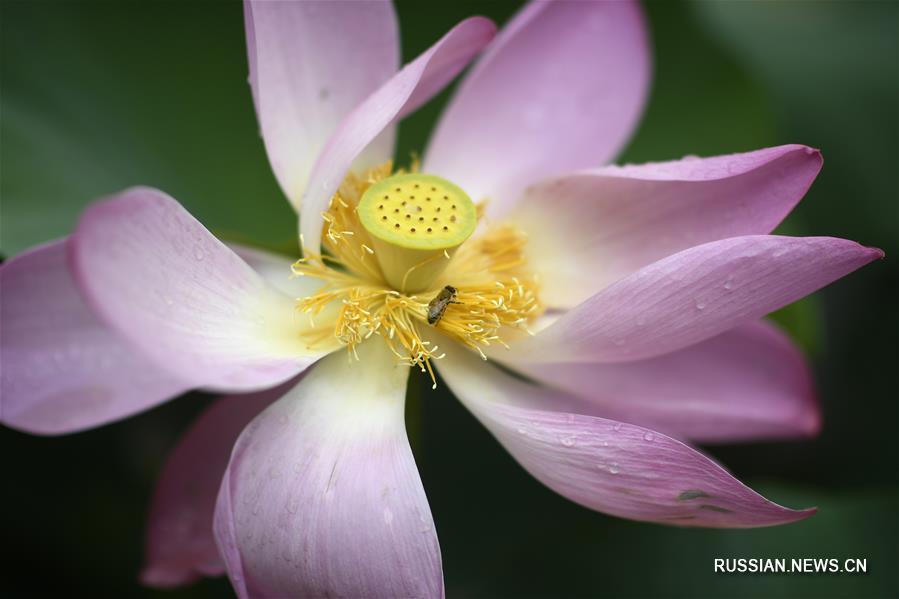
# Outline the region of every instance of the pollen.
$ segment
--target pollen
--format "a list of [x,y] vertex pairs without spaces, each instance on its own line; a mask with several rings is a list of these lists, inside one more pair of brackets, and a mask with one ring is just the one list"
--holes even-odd
[[[539,297],[539,277],[530,269],[526,257],[527,234],[510,225],[487,227],[483,233],[469,240],[481,217],[483,204],[476,206],[460,188],[444,179],[415,172],[391,174],[392,166],[388,163],[360,175],[348,174],[324,213],[323,240],[325,254],[308,254],[292,266],[294,276],[312,276],[324,283],[317,293],[297,300],[297,309],[315,321],[325,320],[333,326],[318,321],[314,331],[335,336],[353,358],[360,343],[378,335],[400,361],[426,372],[437,387],[432,361],[443,357],[439,347],[431,340],[435,329],[445,337],[460,343],[487,358],[486,347],[505,346],[507,337],[525,332],[544,309]],[[428,306],[447,285],[458,291],[434,325],[428,323]],[[418,284],[410,290],[408,282],[416,274]]]

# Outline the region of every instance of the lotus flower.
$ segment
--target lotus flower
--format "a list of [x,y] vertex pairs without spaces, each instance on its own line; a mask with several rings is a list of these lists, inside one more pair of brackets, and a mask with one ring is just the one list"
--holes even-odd
[[[404,430],[404,395],[410,368],[449,388],[532,476],[571,501],[619,517],[685,526],[752,527],[794,522],[815,512],[777,506],[745,486],[691,444],[814,435],[821,423],[808,368],[789,338],[761,318],[882,256],[882,252],[843,239],[769,235],[810,187],[823,162],[818,151],[794,144],[734,155],[632,166],[601,166],[614,158],[634,129],[646,97],[650,70],[645,22],[638,6],[628,2],[535,2],[525,7],[494,40],[494,26],[483,18],[466,19],[399,72],[397,23],[390,3],[245,3],[251,87],[265,146],[276,176],[299,215],[304,256],[299,262],[219,241],[175,201],[160,191],[137,187],[89,206],[70,237],[24,252],[2,266],[2,420],[10,427],[41,434],[68,433],[123,418],[197,387],[230,392],[202,415],[171,454],[161,475],[150,516],[145,583],[167,587],[226,571],[238,596],[430,597],[443,595],[441,559],[435,526]],[[396,123],[441,89],[484,49],[437,126],[420,167],[398,172],[390,163]]]

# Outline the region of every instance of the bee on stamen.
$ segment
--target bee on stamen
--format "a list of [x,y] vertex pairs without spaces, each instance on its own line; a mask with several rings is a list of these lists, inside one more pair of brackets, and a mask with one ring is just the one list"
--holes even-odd
[[460,304],[455,299],[457,295],[457,288],[447,285],[429,302],[427,312],[427,322],[431,325],[436,325],[443,316],[450,304]]

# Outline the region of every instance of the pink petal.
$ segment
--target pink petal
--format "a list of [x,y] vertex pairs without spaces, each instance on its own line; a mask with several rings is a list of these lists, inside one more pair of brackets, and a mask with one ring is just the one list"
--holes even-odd
[[517,198],[524,186],[547,177],[607,163],[621,150],[634,129],[646,99],[650,73],[650,55],[643,12],[635,2],[532,2],[513,18],[466,79],[440,121],[425,156],[425,170],[457,182],[475,199],[491,198],[491,210],[498,211]]
[[520,364],[521,371],[534,379],[587,400],[586,410],[591,414],[648,427],[682,438],[708,443],[783,438],[816,434],[820,427],[820,409],[815,397],[811,374],[802,354],[782,332],[769,323],[760,322],[743,325],[693,346],[651,359],[617,364],[566,363],[560,364]]
[[270,286],[240,258],[218,240],[175,201],[161,192],[147,188],[134,188],[87,208],[71,240],[70,258],[77,283],[97,314],[154,360],[197,386],[238,390],[253,390],[275,385],[297,374],[329,348],[309,349],[300,336],[306,321],[296,317],[294,300]]
[[400,365],[379,339],[359,347],[361,361],[349,361],[343,352],[324,358],[296,388],[257,417],[240,436],[222,484],[215,515],[215,533],[238,597],[442,597],[443,587],[439,547],[430,511],[406,436],[403,419],[405,389],[408,367]]
[[4,425],[36,434],[61,434],[93,427],[134,414],[174,397],[187,390],[190,386],[158,368],[106,325],[90,310],[78,291],[66,263],[66,241],[57,241],[33,248],[9,260],[0,267],[0,382],[0,419]]
[[848,240],[824,237],[745,236],[726,239],[694,247],[653,263],[609,286],[560,317],[533,337],[523,339],[502,356],[511,361],[554,362],[617,362],[649,358],[673,351],[714,336],[738,325],[756,320],[825,286],[883,255],[881,250],[865,247]]
[[342,123],[330,139],[315,165],[304,196],[300,223],[305,247],[318,250],[322,225],[321,212],[325,209],[349,168],[360,152],[401,114],[421,104],[464,68],[468,63],[492,38],[495,32],[494,24],[485,18],[475,17],[462,21],[433,46],[404,68],[357,107]]
[[[343,118],[364,99],[394,74],[399,64],[399,38],[395,12],[391,2],[276,2],[246,0],[244,6],[251,86],[261,131],[272,167],[285,193],[297,210],[312,168],[320,152]],[[375,164],[388,160],[392,155],[394,132],[391,128],[365,151],[364,161]]]
[[245,426],[264,409],[296,384],[295,379],[279,386],[256,394],[223,397],[205,410],[189,428],[169,455],[158,479],[148,519],[145,563],[140,580],[149,587],[172,587],[187,584],[205,576],[216,576],[225,573],[225,568],[214,539],[212,523],[216,497],[234,445]]
[[313,294],[325,283],[321,280],[308,276],[297,277],[292,275],[291,265],[297,260],[259,249],[230,242],[226,245],[263,278],[265,282],[289,297],[294,298],[302,298]]
[[711,459],[675,439],[646,428],[597,417],[540,409],[562,394],[518,380],[482,362],[477,356],[456,350],[437,364],[449,387],[521,465],[538,480],[561,495],[586,507],[624,518],[689,526],[724,527],[759,527],[793,522],[812,515],[816,510],[793,511],[770,502],[741,483]]
[[[702,243],[738,236],[770,233],[803,197],[822,166],[820,152],[803,146],[792,145],[706,159],[690,158],[672,162],[623,167],[610,166],[541,182],[528,189],[508,217],[529,233],[528,249],[531,261],[545,279],[543,301],[557,307],[572,307],[615,281],[659,259]],[[590,270],[578,265],[591,264]]]

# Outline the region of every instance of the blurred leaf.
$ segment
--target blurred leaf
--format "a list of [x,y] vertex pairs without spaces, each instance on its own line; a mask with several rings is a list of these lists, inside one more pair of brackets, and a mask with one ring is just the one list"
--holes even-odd
[[83,207],[93,199],[139,184],[156,186],[173,195],[207,226],[240,232],[247,238],[270,247],[286,245],[296,238],[296,220],[271,175],[257,130],[247,79],[246,54],[240,3],[182,3],[138,2],[48,2],[3,2],[0,61],[2,162],[0,240],[3,253],[14,254],[33,244],[69,233]]
[[761,4],[748,2],[695,2],[691,4],[700,24],[723,45],[732,49],[767,87],[776,103],[778,126],[796,142],[821,148],[826,164],[808,199],[797,212],[819,232],[841,236],[889,249],[899,249],[899,180],[896,176],[896,157],[899,150],[899,112],[895,103],[899,92],[899,3],[872,1],[845,2],[824,0],[816,2],[774,2]]
[[697,27],[683,4],[671,2],[652,2],[647,5],[654,62],[653,85],[648,105],[637,134],[619,162],[641,162],[679,159],[686,155],[706,156],[746,151],[780,143],[774,124],[772,108],[765,92],[737,60]]
[[812,356],[818,353],[821,343],[821,329],[822,321],[820,303],[816,296],[809,296],[771,314],[770,318],[776,322],[779,326],[789,333],[793,340],[797,342],[807,355]]

